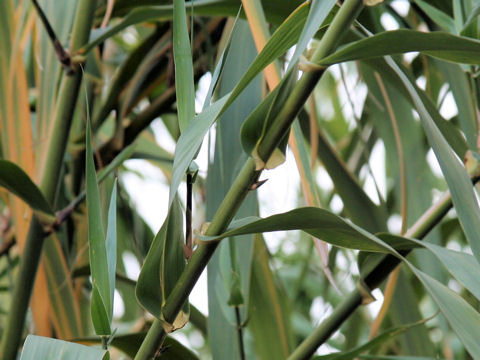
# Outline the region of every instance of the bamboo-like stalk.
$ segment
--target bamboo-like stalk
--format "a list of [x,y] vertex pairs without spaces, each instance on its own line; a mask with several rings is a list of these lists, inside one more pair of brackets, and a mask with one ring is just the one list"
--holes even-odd
[[[43,228],[39,222],[34,218],[31,223],[24,251],[21,258],[20,268],[16,281],[5,329],[0,347],[0,358],[5,360],[16,359],[18,348],[20,344],[29,303],[36,274],[40,260],[45,237]],[[48,151],[41,181],[40,188],[50,205],[54,203],[59,178],[62,166],[76,102],[83,73],[78,69],[74,73],[69,75],[65,74],[59,91],[59,98],[56,109],[56,113],[52,124],[55,131],[49,138]],[[96,0],[84,0],[79,3],[73,26],[71,39],[71,53],[74,54],[76,50],[88,42],[96,5]]]
[[[272,126],[272,131],[266,134],[264,141],[259,146],[259,155],[264,159],[268,159],[287,131],[323,73],[323,68],[305,73],[294,88],[285,105]],[[249,157],[218,209],[205,235],[215,235],[224,231],[234,216],[243,201],[251,190],[252,186],[256,183],[261,172],[255,169],[255,161]],[[200,246],[193,255],[169,297],[163,310],[163,315],[166,322],[172,323],[186,300],[198,279],[217,247],[218,243],[208,243]],[[318,61],[335,49],[342,37],[349,28],[363,7],[363,0],[346,0],[338,12],[319,44],[311,59],[312,62]],[[160,321],[156,320],[148,332],[134,360],[145,360],[151,358],[162,344],[166,336],[165,332]]]
[[[348,296],[318,328],[303,341],[289,357],[288,360],[299,360],[308,359],[314,354],[318,347],[324,343],[343,323],[362,303],[362,294],[358,288],[348,295]],[[445,215],[452,207],[451,195],[447,191],[439,201],[427,210],[405,234],[406,237],[419,239],[423,239],[434,226],[438,224]],[[365,277],[364,282],[367,287],[372,290],[378,287],[386,278],[400,263],[399,259],[390,255],[386,255],[380,263]],[[403,251],[402,256],[407,255],[409,251]],[[478,181],[478,178],[473,181]]]

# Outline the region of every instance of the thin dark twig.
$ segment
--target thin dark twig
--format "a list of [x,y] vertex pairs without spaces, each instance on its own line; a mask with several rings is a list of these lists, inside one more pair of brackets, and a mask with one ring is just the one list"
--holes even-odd
[[71,57],[69,53],[64,49],[56,34],[41,7],[36,0],[31,0],[40,18],[53,45],[58,59],[64,67],[68,73],[72,73],[71,62]]
[[186,186],[187,190],[186,199],[186,211],[185,215],[186,223],[186,233],[185,237],[186,245],[186,257],[189,258],[192,252],[193,247],[192,232],[192,196],[193,178],[192,174],[188,173],[187,176]]
[[242,325],[239,307],[235,305],[235,311],[237,326],[237,331],[239,344],[240,358],[241,360],[245,360],[246,359],[245,354]]

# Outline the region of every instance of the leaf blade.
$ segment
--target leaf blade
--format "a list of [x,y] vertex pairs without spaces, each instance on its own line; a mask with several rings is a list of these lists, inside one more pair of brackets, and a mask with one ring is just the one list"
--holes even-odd
[[14,163],[7,160],[0,159],[0,186],[4,187],[27,203],[31,208],[50,215],[54,215],[54,214],[51,208],[41,191],[24,171]]
[[180,132],[184,130],[195,115],[195,95],[192,56],[186,18],[185,2],[182,0],[174,0],[173,5],[173,45],[175,69],[175,78],[177,102],[178,119],[180,128]]
[[[107,254],[101,214],[100,202],[100,198],[95,169],[91,139],[91,134],[90,121],[87,119],[86,140],[86,198],[88,217],[89,259],[90,263],[93,287],[91,310],[93,324],[98,335],[110,335],[111,332],[110,325],[111,320],[109,315],[112,311],[112,303],[110,285],[110,279],[107,260]],[[104,324],[108,323],[108,327]]]
[[[105,241],[107,261],[107,266],[109,278],[110,292],[110,298],[113,303],[115,287],[115,279],[117,256],[117,222],[116,209],[117,185],[117,181],[115,180],[111,195],[111,198],[108,212],[107,229],[106,237]],[[110,319],[113,319],[113,305],[110,308]]]
[[416,51],[448,61],[470,64],[480,64],[480,41],[441,32],[431,32],[427,33],[418,31],[401,29],[400,30],[386,31],[352,43],[347,45],[333,54],[324,58],[320,61],[320,65],[330,65],[336,63],[353,60],[358,60],[379,57]]

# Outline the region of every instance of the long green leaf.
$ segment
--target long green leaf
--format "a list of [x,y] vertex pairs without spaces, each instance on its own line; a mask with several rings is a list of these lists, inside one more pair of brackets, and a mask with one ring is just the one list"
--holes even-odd
[[439,68],[446,81],[449,85],[455,100],[458,111],[458,116],[460,127],[466,138],[470,149],[477,150],[478,124],[474,100],[475,95],[471,88],[467,75],[459,65],[438,61],[434,62]]
[[54,214],[50,206],[40,190],[33,182],[27,174],[18,166],[14,163],[7,160],[0,159],[0,186],[5,187],[5,188],[19,197],[24,201],[33,209],[53,216]]
[[231,225],[233,229],[217,236],[197,236],[204,241],[219,241],[227,237],[245,234],[292,230],[302,230],[317,238],[336,246],[367,251],[394,253],[392,246],[396,248],[404,248],[409,246],[406,242],[392,236],[387,239],[392,244],[388,245],[383,241],[359,227],[326,210],[313,207],[303,207],[286,212],[261,219],[257,217],[250,217],[234,221]]
[[480,278],[477,276],[480,272],[480,265],[472,255],[463,252],[451,250],[437,245],[426,242],[418,242],[423,246],[432,252],[451,274],[477,298],[480,300]]
[[417,326],[424,324],[424,320],[415,323],[404,325],[388,330],[381,334],[364,344],[353,349],[346,351],[322,356],[318,356],[313,359],[316,360],[347,360],[354,359],[358,357],[363,353],[369,350],[372,350],[387,342],[392,340],[396,336],[405,332]]
[[[407,73],[407,69],[400,64],[396,63],[405,75],[409,76],[410,82],[420,97],[427,110],[430,114],[435,123],[457,155],[461,158],[463,157],[468,149],[464,136],[453,123],[444,119],[439,112],[434,102],[429,98],[427,94],[416,85],[413,76]],[[372,70],[377,72],[381,75],[383,79],[387,80],[389,84],[395,88],[414,106],[416,106],[405,83],[396,71],[393,70],[384,58],[376,58],[361,61],[369,66]]]
[[[107,230],[105,242],[107,259],[107,265],[109,278],[110,294],[110,298],[113,303],[115,287],[116,261],[117,263],[117,218],[116,214],[117,210],[116,202],[117,194],[117,184],[116,179],[111,194],[110,204],[109,206],[107,224]],[[113,317],[113,306],[111,306],[110,311],[110,319],[114,318]]]
[[386,56],[387,55],[399,54],[416,51],[447,61],[471,64],[480,64],[480,41],[469,38],[457,36],[441,32],[424,32],[401,29],[399,30],[389,31],[383,32],[347,45],[333,54],[321,60],[320,65],[329,65],[341,62]]
[[454,19],[442,11],[437,9],[437,8],[422,0],[414,0],[417,5],[439,26],[445,31],[452,33],[456,32]]
[[229,95],[227,95],[218,100],[199,114],[195,118],[184,131],[177,142],[174,160],[172,178],[169,195],[169,205],[170,207],[177,192],[178,187],[183,179],[184,175],[198,151],[208,130],[216,120],[225,103],[228,99]]
[[[81,52],[87,52],[107,39],[111,37],[129,26],[145,22],[170,20],[172,17],[173,9],[173,5],[143,6],[129,1],[127,7],[135,7],[124,17],[122,21],[115,25],[104,29],[99,29],[92,38],[90,43],[83,48]],[[234,17],[238,13],[240,2],[229,0],[196,0],[187,2],[184,6],[188,9],[194,7],[196,15],[213,16],[230,16]],[[278,25],[298,6],[303,2],[299,0],[280,1],[272,1],[264,2],[264,7],[266,12],[267,20],[271,20],[274,24]]]
[[398,75],[404,84],[412,99],[419,114],[428,139],[435,153],[452,195],[452,200],[456,210],[463,229],[472,249],[474,255],[480,262],[480,233],[478,230],[480,227],[480,211],[470,179],[464,167],[457,158],[455,154],[439,130],[415,89],[409,80],[393,60],[387,57],[386,60],[389,65]]
[[87,120],[86,141],[86,197],[88,217],[89,254],[91,270],[93,291],[92,292],[92,302],[91,307],[92,319],[95,330],[98,335],[110,335],[111,331],[110,327],[111,319],[110,315],[113,309],[110,285],[110,279],[105,238],[101,215],[100,199],[93,157],[91,138],[90,122]]
[[61,340],[37,336],[33,335],[29,335],[25,341],[20,360],[35,360],[39,359],[58,360],[105,360],[109,359],[108,351]]
[[102,29],[98,29],[92,33],[89,43],[80,50],[81,53],[87,53],[107,39],[115,35],[128,27],[139,23],[151,21],[171,20],[173,12],[173,8],[172,4],[167,6],[155,6],[138,8],[132,11],[126,16],[123,19],[119,24]]
[[181,0],[173,0],[173,44],[175,68],[175,78],[177,101],[178,120],[181,132],[186,128],[188,124],[193,118],[195,114],[195,95],[193,69],[192,56],[188,31],[185,6],[185,1]]
[[410,264],[410,268],[421,282],[432,297],[439,306],[441,311],[448,321],[459,338],[471,355],[477,356],[480,352],[480,344],[478,341],[478,334],[480,331],[480,314],[460,296],[433,278],[417,269]]
[[98,183],[102,182],[110,173],[122,164],[126,160],[133,156],[136,151],[141,151],[142,145],[140,141],[138,141],[124,148],[109,164],[98,172],[98,178],[97,176]]
[[[158,319],[163,320],[162,309],[170,293],[184,269],[186,265],[183,249],[183,216],[179,199],[175,197],[167,217],[152,243],[140,273],[136,288],[136,295],[139,303],[143,307]],[[188,302],[184,308],[173,325],[176,328],[182,327],[188,319]]]

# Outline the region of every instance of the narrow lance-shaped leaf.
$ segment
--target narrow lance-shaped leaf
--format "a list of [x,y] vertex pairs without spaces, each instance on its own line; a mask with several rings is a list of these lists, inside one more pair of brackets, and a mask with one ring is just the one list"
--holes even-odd
[[[464,136],[453,123],[444,119],[436,107],[435,103],[430,99],[426,92],[420,89],[415,83],[412,76],[410,76],[411,83],[420,97],[427,110],[430,114],[435,123],[449,144],[458,156],[462,158],[468,149]],[[389,65],[384,58],[376,58],[362,61],[374,71],[378,72],[384,80],[388,82],[389,86],[393,86],[395,88],[414,106],[414,103],[407,88],[397,72],[394,71]],[[401,65],[398,66],[402,69]],[[406,69],[404,71],[406,75]]]
[[413,242],[417,243],[418,245],[427,249],[434,254],[450,273],[455,278],[473,294],[476,298],[480,300],[480,278],[476,275],[480,273],[480,265],[476,260],[474,256],[463,252],[451,250],[428,242],[421,242],[414,239],[409,239]]
[[428,275],[422,272],[407,262],[407,264],[421,282],[437,304],[445,317],[463,344],[471,355],[475,355],[480,354],[480,344],[478,341],[478,334],[480,331],[480,314],[460,296],[447,287]]
[[173,44],[175,68],[175,80],[177,100],[177,106],[179,126],[181,131],[185,130],[188,124],[193,118],[195,114],[195,95],[193,69],[192,57],[189,37],[186,18],[185,2],[182,0],[174,0],[173,5]]
[[[173,5],[168,5],[146,6],[142,4],[132,10],[116,25],[102,29],[96,29],[93,33],[90,43],[83,47],[79,52],[84,53],[89,51],[106,40],[129,26],[145,22],[153,21],[170,20],[172,17],[173,9]],[[238,1],[224,0],[220,1],[204,0],[196,0],[186,2],[185,6],[188,10],[193,7],[196,15],[200,15],[211,16],[215,15],[224,16],[234,16],[238,13],[239,5]],[[294,6],[298,5],[302,2],[297,0],[295,1],[289,1],[281,4],[276,1],[262,2],[267,10],[266,14],[268,19],[273,21],[274,24],[278,25],[294,10]],[[305,2],[304,5],[309,5]]]
[[194,119],[180,137],[177,143],[175,153],[172,178],[169,195],[169,206],[171,206],[184,175],[190,165],[202,143],[203,139],[211,125],[215,122],[223,106],[228,99],[228,94],[207,108]]
[[472,10],[469,14],[468,18],[466,20],[462,30],[461,29],[460,35],[466,36],[470,36],[470,31],[472,27],[475,28],[476,26],[476,21],[478,17],[480,14],[480,4],[477,4]]
[[480,227],[480,211],[472,185],[468,174],[441,133],[409,80],[392,59],[387,57],[386,60],[390,66],[398,75],[409,92],[412,99],[419,114],[428,139],[435,153],[452,195],[452,200],[456,211],[463,229],[472,249],[474,255],[480,262],[480,233],[478,230]]
[[196,235],[202,241],[219,241],[227,237],[246,234],[258,233],[289,230],[302,230],[315,237],[334,245],[342,247],[367,251],[390,253],[395,253],[394,248],[411,248],[410,242],[397,237],[389,237],[390,244],[388,244],[361,228],[324,209],[312,207],[303,207],[286,212],[261,219],[257,217],[250,217],[234,221],[231,224],[232,229],[218,236],[210,236]]
[[460,128],[463,132],[467,141],[469,148],[473,150],[477,149],[478,123],[474,101],[475,95],[471,88],[467,75],[460,65],[453,64],[440,61],[436,61],[435,65],[439,67],[446,81],[449,85],[455,100],[458,111],[458,117]]
[[[421,282],[437,304],[457,335],[471,355],[480,353],[480,345],[478,342],[477,335],[480,330],[480,314],[459,295],[454,292],[446,286],[418,269],[405,259],[403,260]],[[422,242],[412,239],[404,239],[424,247],[429,250],[442,262],[452,275],[456,278],[478,297],[478,279],[471,275],[476,273],[480,265],[474,260],[473,256],[450,250],[426,242]],[[381,240],[387,240],[390,235],[383,235]],[[472,291],[473,287],[477,289]]]
[[447,61],[471,64],[480,64],[480,41],[469,38],[457,36],[441,32],[432,32],[428,33],[424,32],[402,29],[398,30],[383,32],[347,45],[333,54],[322,59],[320,65],[330,65],[336,63],[354,60],[358,60],[416,51]]
[[93,159],[93,153],[91,139],[90,121],[88,119],[86,134],[86,197],[88,217],[89,254],[92,280],[92,295],[91,312],[92,320],[95,330],[98,335],[110,335],[111,329],[110,330],[113,297],[111,299],[110,279],[108,266],[106,245],[101,216],[100,198]]
[[414,0],[417,5],[438,25],[445,31],[452,33],[456,32],[454,20],[450,16],[426,2],[422,0]]
[[34,210],[53,216],[54,214],[50,206],[40,190],[25,172],[18,166],[14,163],[7,160],[0,159],[0,185],[19,197],[29,205]]
[[[117,249],[117,220],[116,213],[117,181],[115,180],[111,195],[110,203],[108,213],[106,243],[107,264],[109,277],[110,293],[110,298],[113,304],[114,295],[115,287],[115,281]],[[113,317],[113,306],[110,306],[110,319],[114,318]]]
[[97,179],[99,183],[103,181],[110,173],[118,167],[126,160],[130,158],[137,150],[140,146],[139,142],[134,142],[134,143],[124,148],[106,167],[99,171]]

